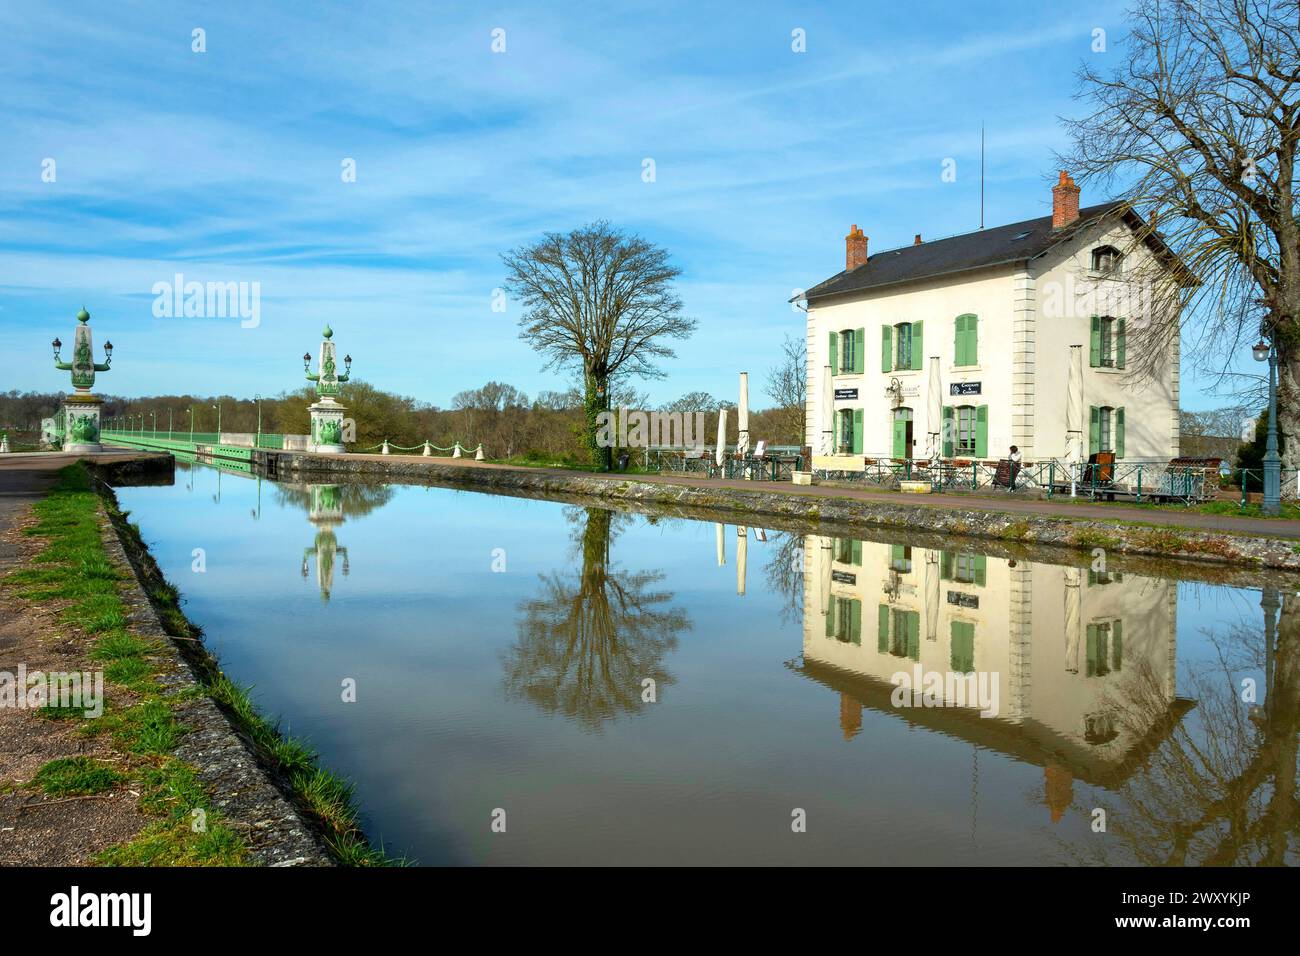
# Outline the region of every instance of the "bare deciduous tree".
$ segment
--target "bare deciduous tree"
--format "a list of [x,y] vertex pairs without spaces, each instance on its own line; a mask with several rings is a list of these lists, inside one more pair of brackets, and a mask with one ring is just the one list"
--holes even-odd
[[596,463],[606,471],[611,465],[611,449],[597,446],[597,414],[610,408],[610,378],[657,377],[662,374],[654,362],[674,355],[669,342],[690,336],[697,323],[682,314],[682,304],[673,287],[681,271],[670,263],[668,251],[601,221],[564,233],[548,233],[539,241],[502,255],[507,272],[506,289],[522,301],[526,311],[520,321],[521,337],[548,358],[545,367],[576,367],[582,373],[587,421],[586,443]]
[[782,356],[779,364],[769,370],[765,388],[766,394],[773,400],[780,415],[779,422],[783,440],[802,445],[805,439],[805,423],[807,392],[807,357],[806,340],[802,337],[787,336],[782,343]]
[[1191,274],[1169,274],[1159,265],[1127,279],[1143,289],[1143,314],[1131,326],[1138,372],[1170,355],[1182,332],[1192,358],[1203,368],[1220,373],[1262,332],[1275,340],[1280,358],[1280,426],[1289,439],[1286,466],[1300,464],[1300,235],[1294,187],[1296,148],[1300,132],[1300,3],[1293,0],[1139,0],[1130,12],[1130,32],[1121,64],[1110,73],[1086,64],[1080,74],[1080,95],[1093,109],[1086,117],[1066,122],[1074,144],[1061,161],[1085,180],[1118,185],[1147,225],[1133,241],[1158,245],[1162,240]]

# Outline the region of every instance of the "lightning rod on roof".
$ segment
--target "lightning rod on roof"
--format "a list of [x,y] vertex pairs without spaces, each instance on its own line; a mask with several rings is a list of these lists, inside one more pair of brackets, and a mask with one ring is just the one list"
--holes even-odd
[[981,231],[984,227],[984,200],[985,166],[985,130],[983,120],[981,126],[981,140],[980,193],[980,221],[979,228]]

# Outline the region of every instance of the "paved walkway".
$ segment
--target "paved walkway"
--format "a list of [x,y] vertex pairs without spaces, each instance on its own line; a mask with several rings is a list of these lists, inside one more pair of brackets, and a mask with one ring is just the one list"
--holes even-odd
[[1010,497],[998,497],[976,494],[916,494],[835,486],[796,486],[789,482],[759,482],[680,475],[669,475],[577,472],[478,462],[468,459],[432,458],[359,454],[348,458],[382,461],[427,462],[436,465],[574,474],[614,481],[636,480],[656,484],[772,491],[798,496],[847,498],[864,502],[923,508],[993,512],[1074,519],[1128,521],[1214,532],[1280,538],[1300,538],[1300,520],[1208,514],[1189,509],[1136,507],[1132,505]]

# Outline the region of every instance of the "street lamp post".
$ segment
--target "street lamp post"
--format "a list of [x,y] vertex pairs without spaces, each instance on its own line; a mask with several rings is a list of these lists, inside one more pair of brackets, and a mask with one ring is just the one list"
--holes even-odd
[[221,403],[219,402],[211,406],[218,412],[217,431],[217,443],[221,443]]
[[189,409],[190,421],[190,443],[193,444],[194,438],[194,408],[192,405]]
[[1275,343],[1271,336],[1267,343],[1262,339],[1252,349],[1256,361],[1267,361],[1269,367],[1268,412],[1269,417],[1265,453],[1263,460],[1263,513],[1277,516],[1280,512],[1280,456],[1278,451],[1276,378],[1277,368],[1277,356]]
[[151,419],[151,437],[156,439],[157,433],[157,418],[156,411],[150,411]]
[[254,399],[257,406],[257,429],[255,443],[255,447],[261,447],[262,419],[261,398],[260,393],[256,393]]
[[169,441],[172,440],[173,434],[173,409],[169,407],[168,412],[168,422],[169,426],[168,435]]

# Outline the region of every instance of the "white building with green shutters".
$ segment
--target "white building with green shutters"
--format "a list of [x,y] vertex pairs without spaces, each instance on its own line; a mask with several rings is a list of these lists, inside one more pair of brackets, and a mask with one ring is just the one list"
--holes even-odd
[[867,255],[867,237],[855,225],[846,239],[846,269],[807,291],[808,400],[806,441],[817,455],[926,459],[937,453],[950,458],[999,459],[1015,444],[1026,461],[1069,458],[1103,451],[1128,460],[1167,460],[1179,454],[1179,358],[1176,344],[1140,377],[1128,364],[1128,331],[1141,321],[1142,300],[1128,279],[1174,263],[1169,250],[1152,235],[1136,241],[1145,224],[1122,201],[1078,209],[1078,188],[1065,173],[1053,191],[1053,215],[966,234]]

